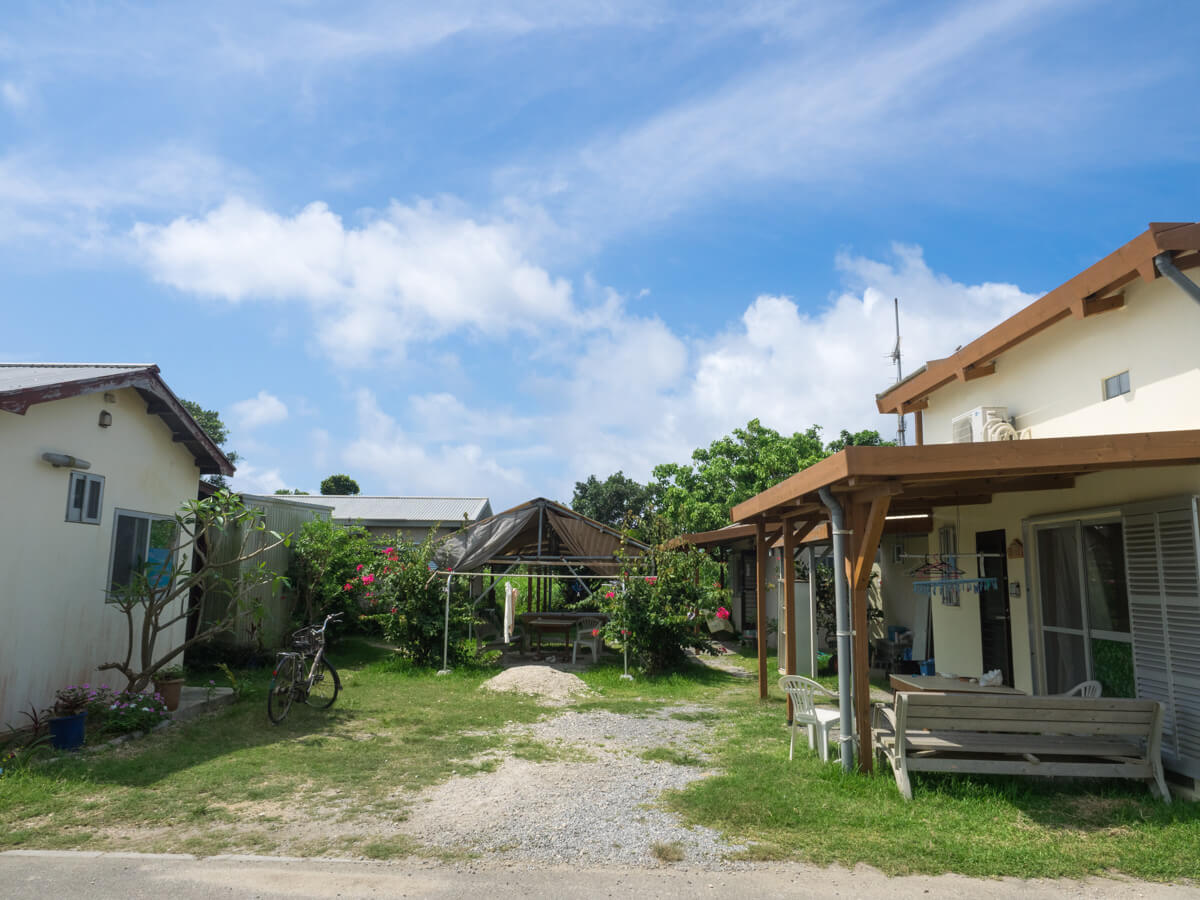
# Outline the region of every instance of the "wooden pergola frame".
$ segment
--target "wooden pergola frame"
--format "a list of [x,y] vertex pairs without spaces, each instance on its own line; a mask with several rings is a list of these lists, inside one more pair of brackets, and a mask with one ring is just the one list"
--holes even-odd
[[[853,637],[851,662],[856,734],[870,735],[867,591],[872,566],[883,534],[909,520],[887,517],[930,513],[934,507],[991,503],[993,494],[1073,488],[1078,477],[1111,469],[1200,464],[1200,430],[996,442],[892,447],[848,447],[733,508],[731,517],[738,526],[754,527],[759,621],[765,621],[767,552],[781,531],[786,560],[796,547],[828,521],[829,513],[816,492],[828,486],[844,508],[849,537],[845,565],[849,585]],[[758,629],[758,671],[760,698],[768,695],[766,629]],[[792,579],[785,578],[783,615],[794,621],[795,599]],[[870,771],[874,762],[868,747],[860,747],[858,758],[861,770]],[[784,653],[787,673],[795,673],[796,663],[794,641]]]

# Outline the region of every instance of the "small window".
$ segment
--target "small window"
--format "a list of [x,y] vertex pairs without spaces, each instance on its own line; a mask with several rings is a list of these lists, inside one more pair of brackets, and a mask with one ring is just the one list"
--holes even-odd
[[101,512],[104,480],[102,476],[88,474],[80,472],[71,472],[66,521],[99,525]]
[[1127,370],[1119,374],[1104,379],[1103,384],[1103,392],[1104,400],[1108,400],[1130,392],[1130,384],[1129,371]]
[[119,510],[116,515],[109,580],[110,590],[129,586],[135,572],[144,572],[154,586],[166,586],[173,574],[176,537],[176,522],[171,518]]

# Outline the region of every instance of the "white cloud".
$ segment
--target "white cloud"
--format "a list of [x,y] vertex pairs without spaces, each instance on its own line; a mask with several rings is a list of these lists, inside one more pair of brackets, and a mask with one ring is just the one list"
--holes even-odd
[[249,429],[285,421],[289,413],[287,406],[277,397],[264,390],[260,390],[256,396],[233,404],[232,409],[233,414],[242,428]]
[[698,360],[691,398],[693,414],[724,430],[757,415],[774,428],[792,430],[816,423],[824,427],[828,438],[842,428],[876,427],[887,436],[892,430],[891,419],[881,419],[872,399],[895,379],[889,353],[894,343],[893,297],[900,298],[902,345],[906,371],[947,354],[1037,298],[1011,284],[991,283],[964,285],[931,270],[918,247],[895,244],[891,262],[843,254],[836,261],[848,287],[816,314],[803,313],[790,297],[760,296],[744,311],[741,327],[725,335]]
[[177,209],[211,205],[231,190],[251,191],[254,182],[244,171],[202,151],[173,142],[141,153],[92,159],[85,163],[63,165],[55,162],[51,154],[40,149],[15,151],[0,157],[0,241],[21,238],[60,242],[112,252],[122,251],[112,235],[113,219],[123,214],[171,213]]
[[574,314],[570,285],[529,261],[521,232],[504,222],[480,222],[461,214],[450,201],[391,205],[384,214],[368,218],[361,227],[349,227],[323,203],[312,203],[293,216],[283,216],[238,199],[230,199],[201,219],[179,218],[164,226],[138,223],[131,234],[154,277],[179,289],[236,303],[251,300],[299,301],[309,306],[316,318],[318,339],[330,357],[343,366],[367,366],[379,356],[398,356],[408,342],[432,339],[458,329],[485,331],[492,335],[531,331],[549,322],[564,322]]
[[237,464],[236,474],[229,480],[234,491],[258,494],[272,494],[275,490],[290,487],[283,478],[279,468],[261,468],[241,459]]
[[403,495],[491,496],[496,494],[519,495],[528,488],[523,472],[501,465],[494,456],[477,443],[428,443],[404,430],[395,419],[382,410],[374,393],[360,388],[355,397],[357,436],[342,450],[341,459],[354,471],[367,473],[387,492]]

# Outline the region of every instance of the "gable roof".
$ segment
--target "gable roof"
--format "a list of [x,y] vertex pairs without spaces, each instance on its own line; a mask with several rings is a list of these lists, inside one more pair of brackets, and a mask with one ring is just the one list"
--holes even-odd
[[147,405],[147,414],[159,416],[172,432],[175,441],[192,453],[201,474],[233,475],[234,465],[196,422],[161,378],[157,365],[145,363],[0,363],[0,409],[23,416],[32,405],[86,394],[129,388],[136,389]]
[[482,565],[541,565],[573,569],[587,569],[598,574],[616,574],[625,564],[621,557],[641,555],[650,549],[648,545],[628,537],[610,526],[584,516],[556,502],[538,497],[477,522],[446,538],[440,546],[440,554],[455,571],[470,571]]
[[1154,265],[1154,256],[1172,251],[1176,268],[1186,269],[1200,264],[1200,223],[1151,223],[1143,233],[946,358],[932,360],[877,396],[877,407],[881,413],[906,413],[925,408],[928,395],[954,380],[965,381],[993,374],[996,357],[1068,316],[1080,319],[1124,306],[1124,287],[1139,278],[1148,282],[1160,277]]
[[334,521],[352,523],[360,520],[366,525],[384,527],[431,527],[440,524],[457,527],[465,520],[473,522],[492,514],[489,498],[483,497],[454,498],[450,497],[415,497],[340,495],[260,495],[276,500],[322,506],[331,509],[331,517]]

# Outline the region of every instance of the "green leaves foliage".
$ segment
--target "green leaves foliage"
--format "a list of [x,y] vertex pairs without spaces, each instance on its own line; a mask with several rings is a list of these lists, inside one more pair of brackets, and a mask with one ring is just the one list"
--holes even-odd
[[361,492],[358,483],[347,474],[332,474],[320,483],[320,494],[325,495],[356,495]]
[[676,548],[655,547],[647,556],[627,561],[631,567],[618,580],[597,590],[593,596],[599,607],[610,619],[604,628],[605,641],[611,646],[627,648],[632,661],[647,674],[657,674],[677,670],[685,664],[687,648],[710,649],[711,643],[705,623],[727,599],[723,590],[714,583],[720,568],[704,553],[689,544]]
[[590,475],[585,482],[576,482],[570,507],[585,516],[616,528],[626,528],[635,532],[652,510],[652,494],[649,488],[624,475],[621,470],[601,482],[595,475]]
[[360,526],[337,526],[327,519],[316,519],[305,523],[294,545],[294,557],[290,573],[305,623],[315,621],[330,613],[343,612],[345,623],[357,622],[361,611],[357,602],[357,596],[345,591],[343,586],[358,578],[357,565],[371,562],[378,552],[378,540]]

